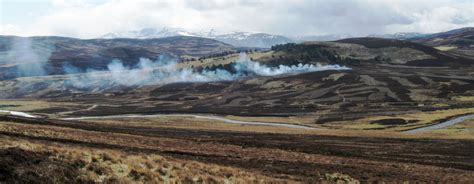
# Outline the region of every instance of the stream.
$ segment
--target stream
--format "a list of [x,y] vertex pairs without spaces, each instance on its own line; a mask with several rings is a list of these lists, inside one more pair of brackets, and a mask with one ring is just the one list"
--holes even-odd
[[7,113],[11,115],[24,117],[31,118],[36,118],[36,116],[23,112],[15,111],[4,110],[0,110],[0,113]]

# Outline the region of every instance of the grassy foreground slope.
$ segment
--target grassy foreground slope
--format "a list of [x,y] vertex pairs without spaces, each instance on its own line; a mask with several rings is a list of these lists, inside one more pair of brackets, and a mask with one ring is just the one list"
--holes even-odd
[[[107,181],[140,182],[185,181],[228,182],[258,182],[283,181],[288,182],[347,181],[375,181],[468,182],[474,178],[471,150],[473,141],[456,139],[447,140],[406,137],[398,138],[380,134],[344,134],[334,135],[314,132],[298,133],[270,133],[260,132],[255,128],[251,131],[232,131],[221,129],[190,127],[173,127],[172,124],[191,123],[189,119],[173,119],[174,123],[159,121],[129,120],[84,122],[21,118],[6,116],[2,116],[0,121],[1,151],[9,175],[5,179],[24,178],[65,181]],[[44,171],[46,167],[59,169],[58,174],[50,175]],[[35,175],[31,170],[44,174]]]

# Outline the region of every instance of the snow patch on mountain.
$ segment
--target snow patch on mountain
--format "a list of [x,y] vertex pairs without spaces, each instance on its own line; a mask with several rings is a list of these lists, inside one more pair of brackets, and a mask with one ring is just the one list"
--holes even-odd
[[259,33],[236,31],[235,32],[223,33],[217,31],[213,29],[206,31],[191,32],[180,28],[174,28],[166,27],[161,29],[151,28],[145,28],[140,30],[107,34],[101,37],[106,39],[121,38],[133,38],[142,39],[159,38],[175,36],[191,36],[208,38],[215,39],[219,41],[239,47],[255,47],[268,48],[274,45],[279,44],[283,44],[293,42],[292,40],[286,37],[278,35],[274,35],[263,33]]

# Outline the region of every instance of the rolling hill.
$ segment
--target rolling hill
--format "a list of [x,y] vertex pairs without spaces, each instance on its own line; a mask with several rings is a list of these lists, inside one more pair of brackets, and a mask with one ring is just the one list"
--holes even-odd
[[413,38],[409,40],[411,41],[419,43],[437,48],[441,50],[448,51],[458,54],[473,57],[474,55],[474,28],[470,27],[462,28],[440,33],[433,34],[421,37]]
[[[335,182],[370,181],[470,182],[472,175],[472,132],[468,121],[434,133],[409,134],[404,131],[436,126],[437,122],[473,113],[474,77],[473,59],[407,41],[372,38],[356,38],[330,42],[311,42],[273,46],[270,50],[247,50],[247,56],[233,52],[211,54],[219,48],[229,48],[226,44],[210,40],[207,52],[191,47],[173,47],[175,43],[194,41],[191,45],[200,45],[199,38],[174,37],[166,42],[160,39],[159,46],[144,46],[149,40],[120,39],[114,40],[70,40],[66,38],[47,39],[60,47],[60,52],[51,54],[52,58],[62,56],[61,60],[44,60],[62,65],[72,58],[79,58],[84,66],[92,66],[99,62],[104,65],[110,62],[86,59],[96,57],[93,53],[113,57],[134,58],[157,52],[175,56],[189,55],[196,56],[210,54],[195,60],[189,60],[171,65],[158,65],[137,69],[114,65],[114,70],[58,75],[26,76],[0,80],[0,96],[2,109],[32,113],[36,118],[0,114],[1,127],[0,173],[5,173],[4,181],[85,182],[152,182],[156,178],[166,181],[186,182],[207,181],[218,183],[228,182],[230,178],[238,178],[237,183],[269,181],[266,177],[276,178],[275,182],[311,183],[321,181]],[[106,45],[142,48],[133,55],[128,52],[110,51]],[[192,80],[190,76],[200,79],[215,75],[238,76],[219,80]],[[257,75],[251,72],[259,68],[266,72],[287,71],[276,75]],[[33,44],[32,50],[47,51],[49,47]],[[300,128],[269,126],[269,123]],[[236,75],[231,74],[243,68],[247,70]],[[240,124],[238,120],[247,121],[251,124]],[[151,81],[148,83],[136,83],[132,81]],[[205,179],[193,180],[198,175]],[[62,173],[55,176],[51,171]],[[294,70],[311,68],[316,70]]]
[[[137,64],[140,58],[158,59],[159,55],[166,55],[172,58],[180,59],[185,58],[194,58],[226,52],[235,52],[236,50],[233,46],[214,40],[205,38],[180,36],[152,39],[96,39],[86,40],[62,37],[36,37],[26,38],[10,36],[0,36],[0,78],[10,78],[15,75],[14,71],[17,66],[21,64],[21,59],[13,62],[18,55],[31,54],[35,56],[46,56],[43,67],[45,68],[47,74],[63,74],[63,68],[65,64],[73,66],[83,70],[91,69],[96,70],[106,69],[107,65],[114,59],[118,59],[122,61],[125,66],[132,66]],[[21,42],[24,41],[29,41],[19,49],[21,53],[11,55],[16,42]]]
[[305,62],[316,63],[316,62],[341,64],[348,65],[371,64],[385,64],[424,67],[449,66],[464,66],[473,64],[473,59],[466,57],[459,57],[451,53],[438,50],[428,46],[407,41],[388,39],[364,37],[366,38],[353,38],[345,39],[333,42],[307,42],[300,44],[289,44],[272,47],[277,52],[273,55],[282,55],[282,58],[273,58],[271,63]]
[[[301,44],[290,44],[274,46],[272,50],[249,53],[253,60],[268,66],[279,67],[286,65],[311,64],[316,65],[338,64],[351,68],[351,70],[332,70],[269,76],[248,76],[233,80],[198,82],[183,82],[164,84],[134,85],[130,86],[113,83],[101,83],[92,80],[87,82],[95,85],[84,87],[71,86],[67,79],[72,76],[65,75],[30,78],[27,77],[4,81],[0,84],[0,89],[5,92],[0,98],[38,98],[56,101],[78,101],[88,104],[104,104],[86,113],[96,115],[128,113],[210,113],[261,116],[289,116],[325,112],[315,116],[315,122],[321,123],[349,119],[356,119],[374,115],[394,114],[447,108],[451,106],[463,106],[462,103],[452,102],[452,98],[474,95],[474,88],[472,59],[457,56],[422,45],[406,41],[371,38],[356,38],[330,42],[309,42]],[[225,70],[231,66],[233,62],[223,64],[222,60],[232,60],[233,54],[226,56],[211,57],[204,60],[192,61],[187,66],[193,65],[195,70],[207,71],[211,68]],[[43,112],[60,112],[66,109],[50,109]],[[116,103],[128,105],[118,106],[111,105]]]

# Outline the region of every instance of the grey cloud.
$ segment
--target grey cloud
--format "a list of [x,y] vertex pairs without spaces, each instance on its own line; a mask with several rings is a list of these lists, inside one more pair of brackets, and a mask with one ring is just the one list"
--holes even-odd
[[[193,31],[215,29],[219,31],[253,31],[292,36],[322,34],[346,34],[357,35],[380,34],[398,32],[425,32],[444,31],[456,28],[474,25],[474,0],[420,0],[416,1],[396,0],[377,1],[373,0],[300,0],[296,1],[284,0],[181,0],[139,1],[115,0],[96,4],[86,8],[78,7],[57,10],[33,20],[30,27],[21,28],[32,32],[28,35],[56,35],[89,38],[97,37],[112,32],[125,32],[148,27],[159,28],[167,26],[178,27]],[[443,11],[448,8],[449,12]]]
[[287,17],[292,17],[294,18],[285,24],[274,24],[278,27],[282,27],[289,24],[293,29],[287,30],[285,34],[290,34],[295,31],[294,28],[298,28],[298,32],[312,33],[316,30],[321,33],[331,34],[332,33],[348,33],[349,30],[353,34],[364,34],[384,31],[386,25],[401,24],[409,24],[413,23],[413,19],[396,11],[391,7],[381,3],[361,1],[311,1],[308,3],[297,4],[299,3],[290,4],[286,7],[279,10]]

